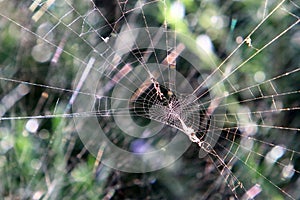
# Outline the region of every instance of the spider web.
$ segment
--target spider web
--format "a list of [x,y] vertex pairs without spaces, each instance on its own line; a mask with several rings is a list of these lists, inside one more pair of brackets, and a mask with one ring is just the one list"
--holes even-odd
[[[202,199],[214,199],[214,190],[223,191],[223,197],[240,199],[267,198],[275,197],[279,199],[298,199],[300,195],[297,190],[299,172],[299,148],[297,142],[299,130],[299,88],[297,84],[299,73],[299,4],[295,1],[265,1],[257,3],[244,2],[251,12],[256,11],[245,16],[235,10],[229,19],[209,8],[213,3],[203,1],[199,5],[205,14],[193,13],[182,17],[179,12],[189,3],[162,1],[115,1],[111,4],[106,1],[73,1],[69,0],[57,1],[47,1],[1,2],[0,13],[3,30],[1,53],[1,102],[0,113],[2,130],[12,129],[18,121],[26,119],[24,131],[41,136],[41,128],[47,119],[73,118],[84,146],[97,158],[96,169],[100,162],[117,169],[132,172],[146,172],[162,168],[177,160],[192,143],[191,147],[201,152],[194,162],[206,159],[207,163],[203,174],[218,171],[220,175],[203,194]],[[113,152],[114,147],[122,148],[132,154],[149,153],[150,157],[144,157],[144,171],[132,166],[136,158],[121,159],[121,155]],[[3,136],[1,145],[4,152],[13,146]],[[167,149],[160,159],[151,153],[163,148]],[[282,21],[272,32],[268,32],[268,27],[275,21]],[[230,3],[226,3],[219,12],[231,12]],[[102,132],[94,134],[92,121],[97,123]],[[179,149],[166,147],[173,142],[177,145],[184,143]],[[229,192],[222,189],[219,179],[228,186]],[[61,123],[59,127],[66,127],[75,131],[70,124]],[[205,21],[209,16],[213,27],[207,27]],[[49,140],[48,149],[51,145],[57,135]],[[109,140],[103,142],[99,135],[105,136]],[[212,37],[217,49],[213,49],[211,39]],[[50,150],[44,149],[44,155],[50,154]],[[48,189],[45,196],[53,195]],[[66,159],[71,156],[67,150]],[[64,140],[72,140],[67,135]],[[221,24],[227,22],[231,27]],[[29,182],[27,189],[33,187]],[[73,148],[70,141],[68,148]],[[24,64],[33,63],[31,67]],[[239,21],[241,29],[236,25]],[[241,18],[235,17],[236,12]],[[39,173],[40,167],[34,173]],[[174,15],[174,8],[178,13]]]

